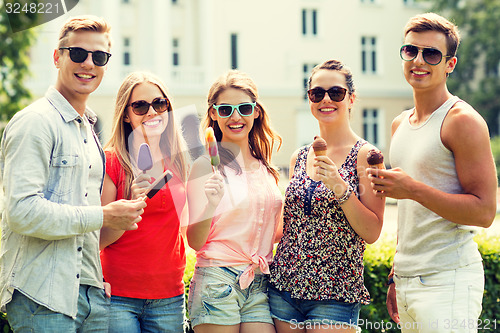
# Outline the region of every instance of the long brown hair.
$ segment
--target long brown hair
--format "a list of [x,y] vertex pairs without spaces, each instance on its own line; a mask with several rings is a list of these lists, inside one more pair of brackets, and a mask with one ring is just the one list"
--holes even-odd
[[[220,94],[227,89],[231,88],[240,90],[247,94],[256,104],[256,107],[259,112],[259,117],[255,119],[252,129],[250,130],[248,139],[251,155],[262,162],[274,178],[279,181],[279,174],[278,169],[271,165],[271,158],[275,142],[279,142],[277,150],[281,147],[282,139],[277,132],[272,129],[268,115],[263,106],[259,101],[257,87],[253,80],[245,73],[235,70],[231,70],[219,77],[210,88],[207,100],[208,108],[202,124],[202,129],[204,130],[209,127],[213,128],[217,142],[222,141],[222,132],[217,122],[211,119],[210,114]],[[222,166],[227,166],[235,170],[237,174],[241,173],[241,168],[235,161],[235,157],[229,150],[222,148],[219,143],[219,149],[221,161],[219,168],[222,174],[223,172]]]
[[[156,85],[160,90],[165,98],[171,100],[168,95],[166,87],[160,79],[151,73],[145,72],[135,72],[128,75],[124,80],[118,91],[115,106],[112,133],[111,137],[104,147],[106,150],[114,152],[117,156],[118,160],[125,172],[124,187],[124,198],[130,198],[130,188],[134,177],[129,147],[129,137],[132,132],[131,124],[124,121],[125,113],[133,89],[138,85],[144,83],[150,83]],[[174,171],[184,183],[187,178],[188,169],[187,146],[182,135],[181,131],[174,120],[174,112],[170,108],[167,113],[168,119],[168,124],[160,139],[160,146],[163,156],[169,158],[175,169]]]

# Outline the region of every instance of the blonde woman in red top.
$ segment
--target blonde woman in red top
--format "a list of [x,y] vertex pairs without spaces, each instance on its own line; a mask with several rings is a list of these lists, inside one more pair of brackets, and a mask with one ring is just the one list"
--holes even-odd
[[[182,220],[187,219],[186,194],[184,185],[187,173],[186,146],[179,129],[174,121],[174,112],[164,84],[151,73],[135,72],[126,77],[118,92],[113,124],[112,137],[105,147],[107,162],[102,197],[102,204],[125,198],[136,198],[143,197],[147,187],[167,169],[173,172],[173,178],[152,198],[146,199],[147,205],[137,230],[125,232],[103,228],[100,241],[102,266],[105,280],[111,284],[110,332],[182,332],[184,319],[184,285],[182,280],[186,262],[184,242],[181,233]],[[144,143],[149,144],[153,162],[152,168],[144,173],[137,167],[137,157],[140,145]]]

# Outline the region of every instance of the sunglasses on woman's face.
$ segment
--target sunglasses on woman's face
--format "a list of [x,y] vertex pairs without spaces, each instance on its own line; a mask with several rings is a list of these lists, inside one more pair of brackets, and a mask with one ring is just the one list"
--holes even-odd
[[324,88],[318,87],[314,88],[307,91],[310,101],[314,103],[318,103],[322,101],[323,100],[326,93],[328,93],[329,96],[332,101],[339,102],[343,101],[347,92],[347,89],[338,86],[334,86],[327,90],[323,89]]
[[92,53],[92,59],[93,63],[97,66],[105,66],[111,56],[111,54],[107,52],[101,51],[88,51],[82,48],[78,47],[61,47],[60,50],[65,49],[69,50],[70,59],[76,63],[82,63],[88,58],[88,53]]
[[[411,44],[407,44],[402,46],[400,50],[400,55],[403,61],[412,61],[417,57],[419,52],[422,52],[422,55],[425,62],[430,65],[438,65],[442,61],[443,55],[441,51],[437,49],[433,48],[420,48]],[[452,56],[445,56],[446,59]]]
[[144,100],[139,100],[131,103],[126,106],[128,107],[132,107],[132,111],[137,115],[143,115],[147,114],[151,105],[157,113],[162,113],[166,111],[170,111],[170,101],[166,98],[156,98],[150,103]]
[[242,103],[237,105],[225,104],[215,105],[214,103],[213,107],[217,112],[220,118],[226,118],[230,117],[233,113],[235,109],[236,109],[241,116],[250,116],[253,114],[255,106],[256,106],[256,102],[251,102],[253,103],[246,102],[248,103]]

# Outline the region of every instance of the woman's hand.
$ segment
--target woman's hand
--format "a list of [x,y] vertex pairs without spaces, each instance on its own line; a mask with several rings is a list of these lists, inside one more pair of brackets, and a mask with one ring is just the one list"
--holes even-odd
[[335,164],[328,156],[316,156],[315,160],[313,165],[315,169],[316,178],[324,183],[327,188],[334,192],[336,198],[340,198],[346,191],[348,187],[346,183],[341,177]]
[[205,184],[205,193],[207,197],[209,205],[216,207],[218,206],[224,194],[224,181],[222,176],[218,173],[213,173],[207,180]]
[[151,176],[147,175],[148,174],[140,173],[133,181],[131,187],[131,199],[134,200],[136,199],[145,197],[145,193],[147,189],[151,184],[150,185],[151,180]]

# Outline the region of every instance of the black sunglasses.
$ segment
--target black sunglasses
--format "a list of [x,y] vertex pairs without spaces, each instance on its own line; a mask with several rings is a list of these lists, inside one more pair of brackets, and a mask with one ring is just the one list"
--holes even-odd
[[[407,44],[402,46],[400,50],[400,55],[403,61],[412,61],[417,57],[419,52],[422,52],[423,58],[426,63],[430,65],[438,65],[442,61],[443,55],[441,51],[437,49],[433,48],[420,48],[411,44]],[[446,59],[452,56],[445,56]]]
[[107,52],[101,51],[89,51],[79,47],[61,47],[58,49],[65,49],[69,50],[70,59],[76,63],[81,63],[85,61],[88,57],[88,53],[92,53],[92,59],[93,63],[97,66],[105,66],[111,56],[111,54]]
[[310,101],[314,103],[318,103],[324,99],[325,93],[328,93],[329,96],[332,101],[339,102],[343,101],[347,92],[347,89],[338,86],[334,86],[327,90],[323,89],[324,88],[318,87],[314,88],[307,91]]
[[132,107],[132,111],[137,115],[144,115],[148,113],[150,106],[152,106],[154,110],[158,113],[162,113],[166,111],[170,111],[171,109],[170,101],[166,98],[161,98],[159,97],[154,99],[151,103],[147,102],[144,100],[139,100],[131,103],[126,106],[128,107]]

